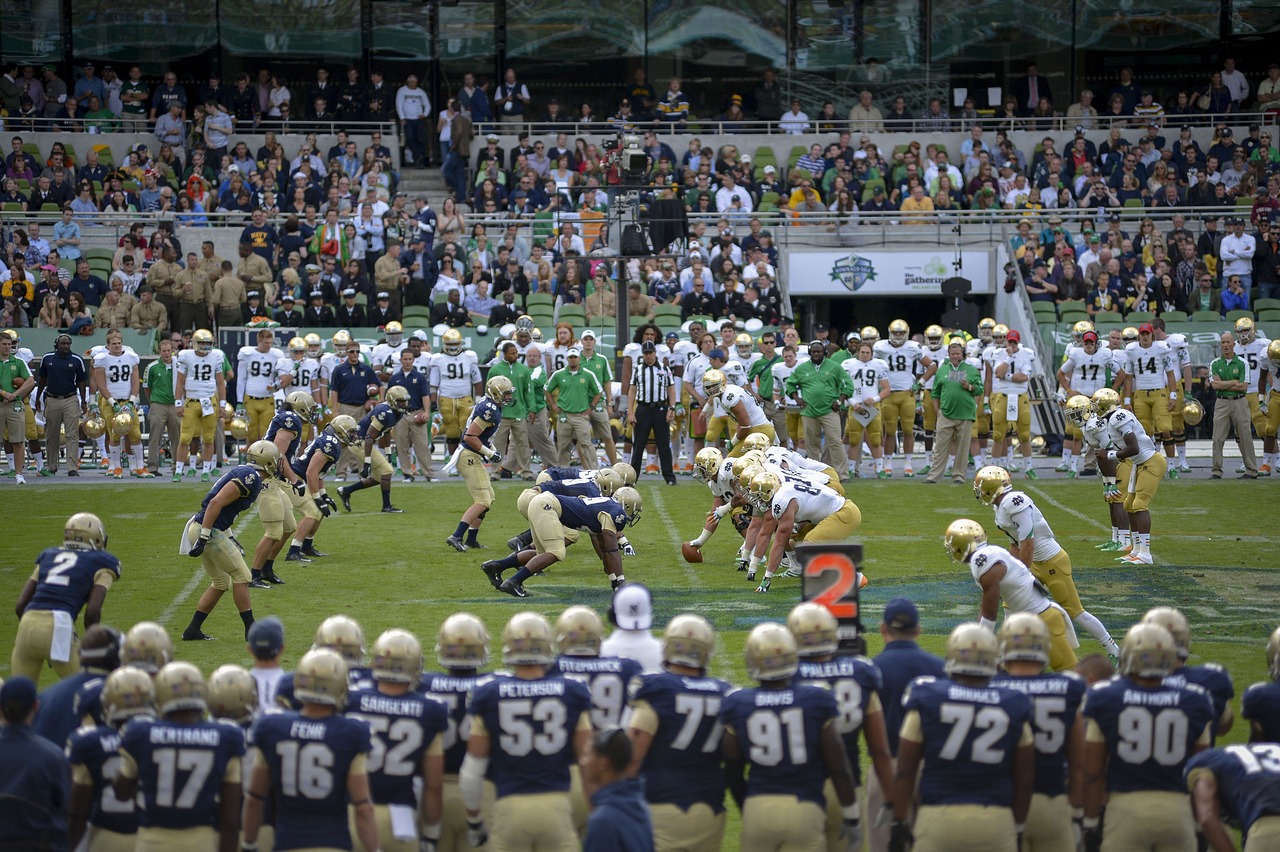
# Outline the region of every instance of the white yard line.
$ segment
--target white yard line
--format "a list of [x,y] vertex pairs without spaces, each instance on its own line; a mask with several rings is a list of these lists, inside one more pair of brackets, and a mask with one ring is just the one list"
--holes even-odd
[[[208,576],[201,565],[196,571],[189,581],[162,612],[157,619],[158,624],[167,625],[176,613],[207,579]],[[238,538],[239,534],[243,532],[251,516],[246,512],[232,530],[232,534]]]

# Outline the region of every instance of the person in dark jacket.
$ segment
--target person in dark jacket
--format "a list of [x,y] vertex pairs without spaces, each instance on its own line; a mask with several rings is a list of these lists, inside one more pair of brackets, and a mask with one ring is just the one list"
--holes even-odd
[[620,727],[611,727],[596,733],[579,759],[584,789],[590,800],[593,811],[588,819],[582,852],[650,852],[654,849],[652,820],[641,782],[638,778],[623,777],[632,759],[632,745],[626,733]]
[[71,789],[70,766],[62,750],[34,732],[32,723],[39,706],[36,685],[29,677],[17,676],[6,681],[0,689],[0,711],[6,724],[0,727],[0,764],[7,769],[0,777],[0,849],[37,849],[61,852],[68,849],[67,813]]

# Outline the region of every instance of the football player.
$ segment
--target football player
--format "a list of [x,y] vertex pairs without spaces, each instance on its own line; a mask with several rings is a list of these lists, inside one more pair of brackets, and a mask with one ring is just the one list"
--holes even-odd
[[[183,350],[177,355],[174,379],[175,406],[182,417],[173,481],[180,481],[188,459],[191,440],[200,437],[202,462],[200,481],[209,482],[216,435],[225,416],[226,396],[223,352],[215,349],[213,334],[206,329],[197,329],[192,338],[192,348]],[[190,475],[195,476],[194,465]]]
[[[1086,728],[1084,758],[1084,847],[1091,852],[1101,849],[1154,849],[1187,850],[1196,848],[1195,828],[1182,775],[1188,759],[1209,746],[1214,715],[1209,696],[1197,686],[1180,687],[1163,684],[1176,665],[1177,649],[1170,632],[1157,624],[1143,623],[1130,628],[1123,641],[1117,677],[1091,686],[1083,710]],[[1105,827],[1098,825],[1104,801],[1106,805]]]
[[173,661],[164,666],[154,677],[156,719],[138,716],[123,729],[119,745],[120,765],[113,782],[115,798],[122,802],[140,801],[137,848],[146,849],[234,849],[239,838],[239,814],[241,801],[242,761],[246,752],[246,740],[241,728],[206,719],[206,685],[200,670],[189,662]]
[[[305,338],[293,337],[288,344],[289,354],[278,362],[276,400],[278,406],[284,402],[288,394],[295,391],[303,391],[312,397],[320,408],[323,404],[324,396],[320,388],[320,368],[319,361],[309,355],[309,347]],[[313,436],[312,424],[306,422],[304,426],[303,443],[309,443]],[[317,421],[321,416],[323,411],[317,410]],[[320,339],[315,335],[318,346]]]
[[[1031,700],[1019,691],[990,683],[997,672],[998,646],[996,637],[987,626],[970,622],[955,627],[946,642],[945,678],[918,677],[905,696],[893,800],[894,821],[889,849],[905,850],[909,842],[913,852],[1014,852],[1018,847],[1018,832],[1026,822],[1036,773]],[[913,830],[905,823],[912,802],[918,794],[919,804]]]
[[384,335],[384,340],[374,346],[370,354],[370,360],[381,381],[385,383],[396,370],[400,363],[400,353],[408,347],[404,337],[402,324],[396,320],[387,323],[383,329]]
[[1280,429],[1280,340],[1268,341],[1265,358],[1260,361],[1261,368],[1258,383],[1258,390],[1260,411],[1265,414],[1265,424],[1263,432],[1263,462],[1258,471],[1260,476],[1269,476],[1275,470],[1280,469],[1280,444],[1277,439]]
[[348,669],[341,656],[329,649],[315,649],[302,656],[294,676],[295,692],[301,710],[262,714],[254,725],[252,768],[243,814],[243,850],[257,850],[266,800],[270,797],[276,809],[275,848],[351,847],[348,806],[352,808],[356,837],[365,850],[379,849],[379,832],[371,799],[370,779],[366,767],[373,748],[369,723],[342,715],[348,690]]
[[251,569],[251,588],[269,589],[271,584],[284,584],[274,571],[274,562],[286,540],[290,540],[297,529],[294,513],[295,502],[299,509],[306,499],[306,483],[293,469],[289,461],[293,459],[300,444],[305,423],[314,422],[318,407],[313,397],[305,391],[297,390],[289,394],[284,405],[268,425],[265,439],[276,446],[281,458],[279,470],[265,481],[264,491],[257,503],[265,534],[255,549]]
[[325,489],[323,475],[340,459],[343,448],[356,446],[361,440],[357,421],[349,415],[337,415],[297,457],[290,460],[289,464],[295,476],[305,484],[307,490],[301,500],[300,509],[303,515],[285,561],[307,561],[325,556],[314,548],[314,536],[322,520],[337,510],[337,504]]
[[475,405],[475,398],[481,394],[482,380],[476,354],[465,348],[463,336],[457,329],[447,329],[442,337],[442,351],[433,356],[429,380],[432,392],[433,410],[441,412],[448,451],[452,452],[459,446],[466,424],[463,420],[463,412],[471,411]]
[[[577,479],[565,480],[543,479],[545,471],[539,474],[538,480],[532,488],[543,493],[582,497],[612,497],[618,488],[624,487],[622,479],[612,468],[605,468],[600,470],[583,472],[591,475]],[[514,552],[529,548],[532,544],[532,529],[528,529],[508,541],[508,547]],[[625,536],[619,536],[618,540],[624,556],[635,556],[636,552]],[[573,544],[577,540],[576,531],[566,531],[566,544]]]
[[[473,691],[468,712],[467,753],[459,772],[459,786],[468,819],[467,840],[470,846],[482,846],[490,835],[481,814],[485,778],[492,779],[497,789],[491,820],[494,848],[576,849],[577,845],[569,800],[570,766],[576,764],[591,735],[591,696],[585,685],[554,673],[553,630],[545,618],[531,611],[514,614],[504,628],[502,639],[503,661],[512,675],[480,685]],[[524,735],[537,730],[532,749]]]
[[[840,366],[848,373],[854,389],[854,397],[849,400],[850,411],[847,416],[845,433],[849,473],[852,478],[860,478],[860,463],[864,441],[869,446],[878,479],[889,479],[892,474],[891,467],[887,468],[884,460],[883,439],[884,430],[881,409],[885,401],[892,395],[888,363],[874,356],[872,344],[862,341],[857,346],[856,357],[844,360]],[[869,414],[871,419],[862,422]]]
[[1233,852],[1236,847],[1231,833],[1225,824],[1226,820],[1239,827],[1244,839],[1244,850],[1275,848],[1280,842],[1280,744],[1260,743],[1249,746],[1236,745],[1223,749],[1211,749],[1197,754],[1187,763],[1185,773],[1199,834],[1214,852]]
[[[1179,382],[1175,375],[1176,357],[1170,351],[1167,343],[1155,339],[1153,325],[1144,322],[1139,328],[1139,341],[1126,346],[1123,372],[1124,402],[1125,408],[1132,412],[1146,433],[1151,436],[1158,436],[1172,453],[1173,447],[1171,413],[1180,406]],[[1170,478],[1177,478],[1178,472],[1174,469],[1169,471]]]
[[155,694],[151,676],[135,667],[122,667],[108,675],[102,688],[101,698],[105,723],[101,726],[86,726],[74,731],[66,742],[67,755],[71,770],[72,786],[69,807],[69,849],[75,849],[88,831],[88,849],[134,849],[139,817],[134,799],[118,800],[112,785],[114,771],[120,760],[119,751],[122,727],[130,718],[155,716]]
[[[1106,387],[1114,360],[1113,353],[1100,347],[1096,331],[1088,330],[1082,333],[1080,346],[1071,348],[1056,375],[1063,403],[1078,395],[1088,398],[1101,388]],[[1074,478],[1078,475],[1079,456],[1082,451],[1082,438],[1081,427],[1069,415],[1066,419],[1068,440],[1064,446],[1062,464],[1058,466],[1057,471],[1067,473],[1069,478]]]
[[[720,451],[713,447],[707,447],[696,453],[693,478],[707,485],[713,497],[712,509],[707,514],[703,528],[698,537],[688,542],[689,546],[700,550],[715,532],[720,522],[733,511],[746,507],[745,499],[737,494],[734,487],[735,479],[732,471],[734,464],[733,459],[725,459]],[[734,523],[740,534],[745,531],[746,525]],[[746,513],[749,518],[749,509]]]
[[979,623],[990,631],[994,629],[1002,600],[1008,612],[1027,612],[1037,616],[1047,625],[1051,639],[1050,663],[1055,671],[1064,671],[1073,667],[1077,660],[1074,649],[1078,644],[1074,630],[1063,609],[1052,600],[1047,589],[1035,579],[1027,565],[1005,549],[988,543],[986,534],[980,524],[968,519],[959,519],[949,524],[944,537],[945,548],[952,561],[966,564],[982,593]]
[[370,791],[382,849],[415,852],[419,844],[401,839],[404,828],[395,810],[416,814],[412,824],[420,825],[422,846],[432,850],[441,837],[442,800],[444,765],[444,737],[450,723],[445,704],[416,692],[422,675],[423,655],[420,641],[411,632],[392,628],[381,634],[372,647],[371,668],[373,687],[350,692],[347,698],[346,716],[367,722],[372,733],[372,749],[367,764]]
[[[366,651],[363,629],[356,620],[344,615],[335,615],[326,619],[318,626],[310,650],[325,649],[337,653],[345,664],[349,691],[371,688],[373,683],[370,670],[364,663]],[[276,703],[287,709],[301,709],[301,701],[295,697],[295,673],[286,673],[279,680],[276,693]]]
[[247,441],[252,443],[263,437],[275,408],[274,396],[279,387],[277,375],[279,363],[285,356],[275,345],[274,332],[269,329],[263,329],[257,332],[256,347],[243,347],[238,351],[237,386],[236,396],[248,415],[249,428]]
[[1015,330],[1009,330],[1005,336],[1005,348],[993,354],[992,366],[993,390],[991,401],[994,445],[993,454],[996,458],[1004,457],[1004,468],[1015,471],[1012,461],[1012,449],[1005,439],[1011,425],[1016,429],[1023,461],[1023,472],[1027,479],[1037,479],[1038,475],[1032,467],[1030,408],[1028,392],[1030,378],[1036,371],[1036,352],[1021,345],[1021,334]]
[[[1093,455],[1103,475],[1104,501],[1108,507],[1111,524],[1111,538],[1096,548],[1107,551],[1117,551],[1129,545],[1131,536],[1128,518],[1117,483],[1117,465],[1105,456],[1111,445],[1104,422],[1094,415],[1093,402],[1083,395],[1069,397],[1064,409],[1065,420],[1080,431],[1084,455]],[[1102,388],[1094,394],[1110,396],[1115,405],[1119,404],[1119,395],[1111,388]]]
[[246,455],[247,463],[233,468],[221,476],[204,498],[200,509],[185,525],[179,550],[194,558],[200,558],[212,584],[201,596],[191,620],[181,637],[187,641],[206,640],[212,638],[201,632],[203,623],[224,594],[230,590],[247,633],[254,620],[249,589],[251,577],[241,549],[232,537],[230,530],[238,516],[258,499],[266,478],[276,476],[281,462],[281,456],[275,444],[267,441],[258,441],[250,445]]
[[771,370],[773,381],[773,399],[776,413],[774,422],[780,443],[794,450],[804,450],[803,429],[798,400],[786,392],[786,380],[794,371],[798,365],[798,350],[794,344],[786,344],[782,349],[782,360],[772,365]]
[[843,485],[838,473],[819,459],[812,459],[797,452],[778,445],[763,445],[763,435],[758,439],[753,439],[749,436],[746,442],[748,451],[755,449],[763,451],[766,465],[771,463],[786,472],[793,472],[805,478],[814,480],[841,495],[845,496]]
[[120,649],[125,635],[110,626],[99,623],[85,630],[79,652],[81,669],[42,690],[39,695],[40,705],[32,725],[33,731],[53,743],[65,745],[68,738],[82,723],[76,712],[75,698],[86,685],[92,682],[100,686],[107,676],[120,665]]
[[[991,433],[994,423],[994,416],[992,410],[992,402],[995,362],[998,355],[1006,350],[1008,327],[1003,324],[997,324],[991,328],[989,338],[985,343],[981,353],[982,369],[984,380],[984,391],[983,404],[978,416],[977,431],[981,434],[986,426],[985,432]],[[997,447],[992,445],[991,461],[996,461],[1003,456],[1003,446],[998,457],[996,451]],[[978,458],[974,461],[978,467],[985,466],[988,460],[984,458]]]
[[[938,369],[935,362],[926,355],[920,345],[910,339],[910,328],[904,320],[896,319],[889,324],[889,340],[873,344],[873,354],[887,365],[891,393],[882,406],[883,425],[891,456],[886,468],[892,476],[892,454],[896,445],[896,432],[902,431],[902,450],[905,461],[904,476],[913,478],[914,427],[917,404],[915,397],[920,389],[921,381],[930,379]],[[924,372],[917,379],[917,366]]]
[[478,531],[496,497],[484,462],[500,463],[503,457],[491,444],[502,418],[502,408],[514,402],[515,388],[510,378],[499,375],[489,378],[485,388],[485,395],[475,405],[466,422],[461,440],[445,468],[446,473],[459,469],[474,503],[463,514],[454,533],[445,542],[459,552],[465,552],[469,547],[484,548],[478,541]]
[[1234,725],[1234,718],[1230,703],[1235,693],[1230,674],[1220,665],[1212,662],[1188,667],[1186,661],[1190,655],[1191,630],[1186,618],[1177,608],[1162,606],[1148,610],[1141,622],[1158,624],[1170,632],[1176,647],[1176,659],[1173,672],[1166,678],[1165,684],[1175,686],[1197,685],[1209,695],[1213,704],[1215,724],[1211,732],[1210,747],[1215,744],[1217,736],[1226,735]]
[[1110,500],[1122,496],[1131,531],[1132,552],[1119,559],[1134,564],[1153,564],[1150,550],[1151,520],[1149,508],[1167,468],[1165,457],[1158,452],[1156,446],[1134,414],[1118,406],[1115,392],[1105,388],[1094,394],[1093,411],[1104,425],[1106,437],[1113,449],[1107,451],[1107,460],[1116,462],[1117,484],[1103,486]]
[[[868,756],[883,789],[889,789],[893,771],[879,694],[883,680],[878,667],[864,656],[836,656],[838,648],[838,621],[825,606],[806,601],[793,608],[787,618],[787,627],[796,639],[799,655],[799,665],[795,683],[828,689],[836,697],[840,713],[836,721],[837,729],[845,746],[856,787],[861,785],[861,771],[858,741],[860,732],[866,743]],[[828,788],[826,799],[826,831],[828,852],[841,849],[839,837],[842,826],[841,807],[832,790]]]
[[[126,634],[120,648],[120,665],[140,669],[153,678],[162,667],[175,658],[172,641],[166,629],[155,622],[144,621],[134,624]],[[84,726],[102,726],[107,724],[101,701],[101,695],[106,679],[99,677],[88,680],[77,690],[72,706],[72,714]]]
[[1251,685],[1243,694],[1241,716],[1250,722],[1250,742],[1280,742],[1280,627],[1271,634],[1266,647],[1266,656],[1269,676],[1273,679]]
[[757,591],[768,593],[771,581],[789,547],[793,535],[806,542],[836,542],[846,540],[861,526],[861,511],[854,502],[829,489],[797,476],[782,477],[766,469],[751,478],[749,497],[755,509],[764,516],[762,533],[763,539],[758,539],[752,558],[756,563],[763,554],[761,541],[772,537],[764,576]]
[[358,423],[357,434],[363,441],[363,466],[360,472],[360,481],[339,487],[338,494],[345,511],[351,512],[350,498],[352,493],[379,485],[382,498],[381,513],[400,513],[404,511],[393,506],[390,497],[393,468],[375,445],[381,435],[390,433],[396,424],[409,411],[409,392],[402,386],[393,386],[386,391],[386,401],[375,405]]
[[1119,648],[1101,621],[1083,608],[1072,575],[1071,558],[1058,542],[1044,515],[1028,494],[1014,490],[1008,472],[996,465],[980,469],[974,480],[974,494],[980,502],[993,508],[996,526],[1009,537],[1011,545],[1010,552],[1031,569],[1033,576],[1048,589],[1054,599],[1077,625],[1088,632],[1103,645],[1109,657],[1118,658]]
[[740,385],[728,383],[725,373],[714,368],[703,375],[703,387],[706,397],[738,425],[732,437],[733,447],[727,455],[732,458],[736,458],[746,451],[743,441],[749,433],[765,435],[771,445],[776,442],[776,434],[773,426],[754,396]]
[[1181,390],[1182,400],[1176,403],[1171,413],[1171,422],[1173,446],[1165,445],[1166,454],[1171,461],[1170,468],[1183,472],[1190,472],[1191,468],[1186,458],[1186,424],[1183,411],[1185,406],[1194,401],[1191,391],[1193,382],[1191,358],[1185,334],[1167,334],[1165,319],[1157,316],[1151,323],[1155,340],[1167,344],[1169,352],[1169,365]]
[[[592,479],[598,475],[599,470],[576,467],[557,467],[553,466],[543,468],[538,477],[538,481],[544,481],[543,477],[553,480],[561,480]],[[637,474],[634,467],[626,462],[620,462],[610,466],[621,477],[623,485],[634,486],[637,479]]]
[[695,455],[704,448],[707,419],[711,413],[707,407],[702,387],[702,379],[706,372],[711,369],[710,354],[715,348],[715,339],[710,333],[702,333],[699,337],[690,337],[698,347],[698,352],[685,363],[682,376],[682,398],[687,400],[690,413],[689,422],[689,434],[693,441],[693,450]]
[[707,431],[705,439],[706,445],[718,446],[722,435],[727,437],[731,435],[731,418],[722,401],[708,392],[709,387],[717,387],[722,390],[726,385],[742,386],[746,380],[746,375],[738,362],[729,359],[723,350],[716,348],[707,353],[709,368],[702,374],[699,399],[703,401],[703,409],[706,417]]
[[[725,730],[721,745],[728,787],[742,814],[742,849],[751,851],[787,848],[819,849],[823,847],[825,824],[825,783],[830,780],[841,810],[840,848],[857,849],[861,844],[861,823],[854,778],[840,731],[840,708],[836,697],[826,688],[793,683],[799,664],[797,640],[784,625],[763,622],[752,629],[743,648],[748,677],[760,685],[730,693],[722,699],[720,718]],[[749,777],[742,776],[749,765]]]
[[1031,720],[1035,749],[1034,786],[1025,829],[1021,834],[1021,845],[1030,852],[1075,852],[1072,820],[1082,812],[1083,799],[1077,785],[1069,785],[1068,780],[1080,772],[1079,757],[1084,744],[1084,719],[1079,713],[1087,687],[1086,681],[1073,671],[1046,673],[1050,652],[1050,636],[1044,623],[1028,613],[1013,613],[1005,619],[998,633],[999,662],[1004,673],[991,680],[991,686],[1005,687],[1026,694],[1031,700],[1034,712]]
[[[112,476],[117,479],[123,479],[122,454],[126,440],[133,457],[132,476],[140,478],[152,478],[143,460],[143,449],[138,414],[140,382],[139,357],[132,349],[124,346],[122,333],[114,329],[108,333],[106,351],[94,356],[91,384],[97,394],[97,407],[108,426],[108,449]],[[117,428],[117,417],[122,428]]]
[[[1266,368],[1265,362],[1270,342],[1250,317],[1243,317],[1236,321],[1234,328],[1237,342],[1236,354],[1248,364],[1250,376],[1259,376]],[[1245,394],[1249,404],[1252,425],[1259,436],[1266,435],[1269,411],[1264,411],[1263,402],[1267,399],[1260,380],[1258,389]],[[1245,440],[1252,440],[1251,436],[1245,436]]]
[[[922,410],[925,445],[926,468],[921,472],[927,475],[931,467],[928,462],[932,455],[937,413],[929,402],[934,382],[934,375],[920,379],[923,392]],[[942,365],[947,359],[948,345],[943,343],[944,332],[941,326],[935,324],[927,327],[924,334],[925,340],[923,354],[936,365]]]

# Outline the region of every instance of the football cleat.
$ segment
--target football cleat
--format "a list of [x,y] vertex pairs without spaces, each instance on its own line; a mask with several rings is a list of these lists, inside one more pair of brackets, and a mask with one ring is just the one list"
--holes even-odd
[[182,641],[214,641],[215,637],[210,636],[199,630],[193,631],[185,631],[181,636]]
[[512,553],[518,552],[522,549],[523,543],[520,536],[516,536],[507,540],[507,546]]
[[380,509],[381,513],[388,513],[393,514],[404,513],[404,510],[398,508],[393,506],[387,506]]
[[268,571],[263,573],[262,577],[268,584],[281,585],[285,584],[285,581],[277,575],[276,575],[274,571]]
[[285,560],[291,562],[311,563],[313,561],[301,552],[291,552],[286,555]]
[[904,478],[912,478],[915,476],[914,471],[911,467],[907,466],[909,467],[904,468]]
[[454,535],[450,535],[446,540],[446,544],[454,548],[458,552],[465,552],[468,548],[466,544],[458,537]]
[[342,504],[345,511],[349,513],[352,511],[350,501],[350,497],[345,488],[339,488],[337,490]]
[[500,590],[503,583],[502,572],[504,570],[499,560],[487,560],[480,567],[494,588]]
[[308,546],[304,544],[302,551],[303,554],[313,559],[319,558],[323,558],[329,555],[329,554],[315,550],[314,546]]
[[267,590],[271,588],[269,584],[259,577],[258,579],[254,579],[248,584],[248,588]]

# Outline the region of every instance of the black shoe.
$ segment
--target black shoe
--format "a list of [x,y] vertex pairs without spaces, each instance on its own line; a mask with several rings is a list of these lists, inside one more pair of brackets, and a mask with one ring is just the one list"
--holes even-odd
[[68,477],[77,477],[80,475],[78,469],[73,468],[68,470]]
[[485,574],[494,588],[500,590],[503,583],[502,572],[504,569],[498,560],[490,560],[482,563],[481,569]]
[[1210,478],[1215,480],[1219,480],[1222,479],[1222,475],[1219,473],[1213,473]]
[[1079,476],[1082,477],[1092,477],[1098,475],[1097,468],[1085,468],[1080,471]]
[[459,552],[464,552],[468,549],[466,544],[461,539],[454,535],[450,535],[445,542]]
[[477,541],[470,541],[466,542],[466,546],[471,550],[480,549],[487,549],[487,547]]
[[678,484],[677,480],[673,479],[666,481],[666,485],[670,486],[674,486],[678,485]]
[[626,580],[621,578],[617,579],[611,580],[611,589],[615,590],[626,584]]
[[393,506],[387,506],[379,510],[383,513],[404,513],[404,510],[397,508]]
[[1255,475],[1242,474],[1236,479],[1247,480],[1256,480],[1258,477]]
[[270,584],[282,585],[286,582],[273,572],[264,572],[262,579]]
[[506,469],[502,469],[499,474],[499,478],[503,480],[509,480],[513,478],[513,475],[511,471]]
[[249,588],[268,590],[272,587],[261,578],[250,581],[248,585]]
[[511,552],[519,552],[522,548],[522,541],[520,536],[516,536],[507,540],[507,545]]
[[285,560],[288,562],[292,562],[311,563],[312,561],[307,555],[301,552],[291,552],[286,555]]
[[305,547],[301,550],[303,555],[312,559],[324,558],[329,555],[329,554],[315,550],[314,548],[307,548]]
[[215,637],[208,636],[199,630],[193,631],[185,631],[180,638],[184,641],[213,641]]
[[350,497],[344,488],[337,489],[344,510],[349,513],[352,511],[350,501]]
[[530,596],[528,592],[523,588],[522,584],[516,583],[513,579],[509,579],[502,582],[498,590],[517,598],[526,598]]

